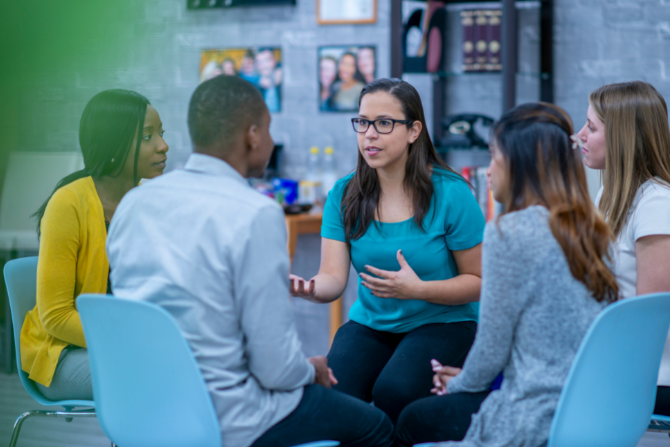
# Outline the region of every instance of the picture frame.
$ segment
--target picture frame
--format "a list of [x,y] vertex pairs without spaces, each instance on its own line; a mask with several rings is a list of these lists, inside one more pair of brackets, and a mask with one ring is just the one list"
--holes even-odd
[[316,0],[316,10],[317,24],[322,25],[361,24],[372,24],[377,22],[377,4],[378,0]]
[[319,112],[357,112],[360,93],[365,86],[377,78],[377,47],[373,45],[330,45],[318,47],[317,76]]
[[241,77],[250,82],[261,92],[270,112],[275,114],[282,111],[282,92],[283,78],[282,49],[278,47],[249,47],[245,48],[206,49],[201,51],[199,73],[200,83],[219,75],[232,75]]

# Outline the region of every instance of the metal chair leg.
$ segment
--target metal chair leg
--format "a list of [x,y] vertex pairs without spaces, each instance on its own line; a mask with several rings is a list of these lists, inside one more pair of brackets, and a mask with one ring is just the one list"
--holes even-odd
[[15,423],[10,442],[9,447],[15,447],[19,436],[22,425],[27,418],[34,416],[61,417],[67,418],[78,417],[96,417],[95,409],[88,409],[90,410],[68,411],[40,411],[36,410],[27,412],[19,416]]
[[[5,319],[3,339],[3,345],[2,349],[6,371],[7,375],[12,373],[13,361],[12,351],[13,333],[10,307],[6,289],[6,284],[3,277],[2,282],[2,289],[0,294],[3,302],[4,308]],[[3,264],[2,262],[3,267],[8,261],[6,255],[2,257]],[[10,261],[12,258],[10,254]]]

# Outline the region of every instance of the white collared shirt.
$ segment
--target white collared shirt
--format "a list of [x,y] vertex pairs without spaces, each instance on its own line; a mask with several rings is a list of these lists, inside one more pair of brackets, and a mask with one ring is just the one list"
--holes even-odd
[[314,381],[314,369],[302,352],[290,306],[288,285],[289,263],[286,244],[286,230],[283,211],[277,203],[253,190],[242,176],[223,160],[200,154],[192,154],[183,170],[173,171],[129,192],[118,206],[110,227],[107,244],[114,295],[126,298],[153,302],[163,307],[175,317],[198,362],[219,417],[223,446],[246,447],[294,410],[301,400],[304,386]]

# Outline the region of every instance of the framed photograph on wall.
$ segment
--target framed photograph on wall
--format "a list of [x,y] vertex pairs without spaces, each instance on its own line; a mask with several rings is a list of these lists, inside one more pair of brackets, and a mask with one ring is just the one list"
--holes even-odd
[[317,23],[322,25],[339,24],[368,24],[375,23],[377,19],[377,0],[316,0],[316,7]]
[[377,76],[376,47],[372,46],[323,46],[318,49],[318,65],[319,107],[320,111],[339,112],[345,112],[358,111],[358,101],[363,87],[374,80]]
[[202,50],[200,65],[200,83],[222,74],[239,76],[255,85],[262,94],[270,112],[275,113],[280,112],[282,99],[281,88],[283,79],[282,64],[282,53],[280,48],[270,47],[261,47],[257,48],[215,49]]

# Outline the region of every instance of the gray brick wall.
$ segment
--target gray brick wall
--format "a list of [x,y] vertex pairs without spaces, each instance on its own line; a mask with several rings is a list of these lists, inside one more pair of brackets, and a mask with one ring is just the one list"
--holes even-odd
[[[103,9],[86,9],[81,0],[63,0],[61,8],[1,7],[23,19],[22,25],[5,23],[2,28],[18,34],[16,41],[4,32],[3,46],[20,48],[21,55],[2,76],[3,109],[12,106],[10,130],[3,124],[5,142],[2,150],[76,150],[78,119],[87,100],[101,89],[116,87],[134,89],[145,94],[158,109],[169,133],[165,136],[171,148],[170,169],[181,165],[191,150],[184,117],[188,100],[198,81],[199,58],[201,49],[269,45],[282,46],[285,72],[283,112],[273,115],[272,132],[276,140],[286,143],[287,163],[301,166],[311,145],[334,145],[342,174],[355,167],[355,135],[349,131],[348,114],[317,112],[317,46],[331,44],[372,44],[378,47],[378,75],[389,75],[389,0],[379,0],[378,23],[371,25],[317,26],[314,0],[298,0],[297,6],[245,8],[225,10],[187,11],[184,0],[117,1]],[[653,84],[665,95],[670,94],[667,63],[670,37],[670,6],[663,0],[618,1],[614,0],[555,0],[555,101],[570,113],[578,127],[584,121],[589,91],[606,83],[640,78]],[[446,101],[449,112],[484,111],[498,117],[500,109],[499,78],[489,75],[476,75],[449,81]],[[535,71],[538,37],[536,11],[520,12],[521,70]],[[534,100],[537,81],[531,77],[518,78],[519,101]],[[415,77],[427,104],[433,102],[426,82]],[[19,90],[18,99],[14,88],[5,87],[11,80]],[[64,18],[50,23],[54,13]]]
[[[20,150],[76,150],[79,118],[87,100],[98,91],[108,88],[128,88],[146,95],[159,112],[167,130],[166,139],[170,147],[169,168],[181,166],[191,151],[185,116],[190,95],[198,84],[200,53],[202,49],[266,46],[281,46],[283,53],[284,75],[282,112],[273,115],[271,130],[274,139],[285,144],[287,164],[304,164],[310,145],[333,145],[343,174],[355,165],[355,136],[348,123],[351,113],[319,113],[317,98],[317,48],[321,45],[368,44],[378,46],[378,75],[389,76],[389,3],[380,1],[377,24],[353,26],[317,26],[314,0],[299,0],[297,6],[265,7],[190,11],[185,8],[186,0],[147,0],[138,3],[121,2],[115,13],[105,19],[111,30],[109,34],[99,36],[100,40],[111,38],[113,43],[106,42],[105,50],[112,51],[115,65],[108,63],[99,55],[77,60],[61,72],[53,73],[42,72],[37,87],[23,90],[20,115],[23,122],[19,140]],[[94,45],[81,45],[89,53],[95,49]],[[39,132],[27,131],[39,127]]]

